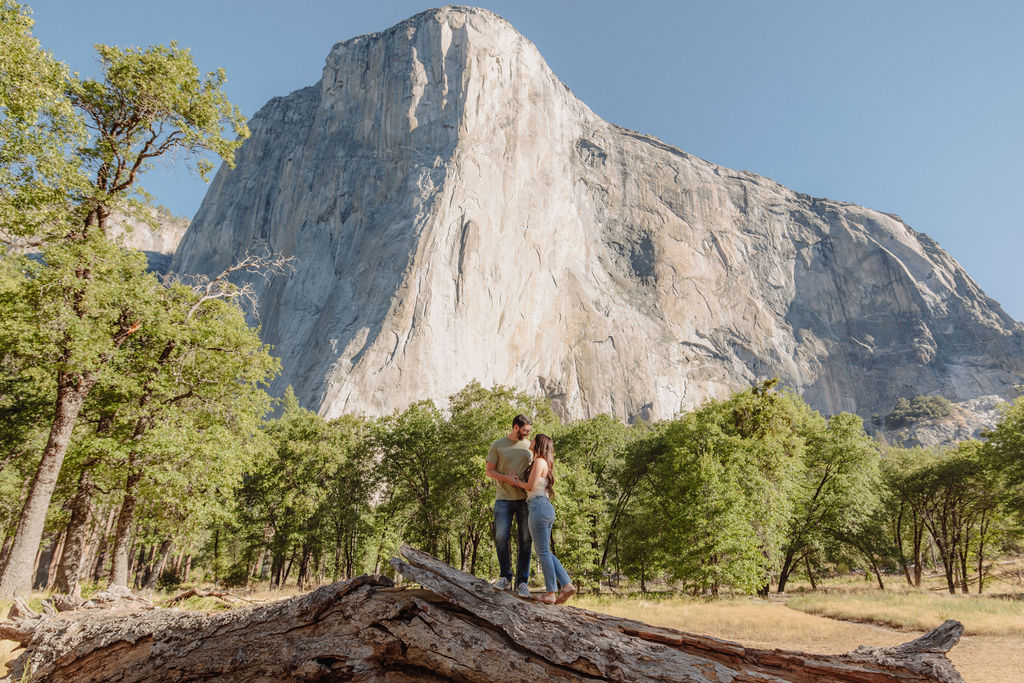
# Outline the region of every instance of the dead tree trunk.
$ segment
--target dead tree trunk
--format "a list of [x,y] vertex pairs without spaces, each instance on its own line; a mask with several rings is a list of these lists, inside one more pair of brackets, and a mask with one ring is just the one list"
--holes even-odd
[[14,681],[26,673],[50,681],[242,680],[485,681],[582,681],[586,680],[778,683],[828,680],[836,682],[963,681],[944,654],[959,640],[963,626],[952,620],[923,637],[895,648],[862,648],[844,655],[822,655],[776,650],[757,650],[714,638],[655,627],[625,619],[517,598],[419,551],[404,546],[404,560],[393,560],[394,569],[421,588],[395,588],[386,577],[363,576],[272,604],[207,614],[166,609],[119,616],[103,611],[82,609],[53,616],[28,615],[16,605],[13,620],[0,623],[0,636],[26,644],[27,650],[11,664]]

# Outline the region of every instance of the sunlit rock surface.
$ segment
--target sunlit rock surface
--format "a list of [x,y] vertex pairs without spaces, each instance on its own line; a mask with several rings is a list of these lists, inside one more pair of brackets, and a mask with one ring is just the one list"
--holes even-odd
[[600,120],[552,73],[533,44],[490,11],[450,7],[422,13],[388,30],[335,44],[318,84],[270,101],[251,121],[252,136],[241,149],[236,170],[221,169],[174,258],[175,271],[213,274],[247,254],[269,251],[298,257],[293,275],[257,281],[263,338],[274,347],[285,368],[274,389],[292,384],[303,403],[329,417],[354,410],[379,415],[426,397],[441,401],[473,379],[545,394],[570,418],[609,412],[624,418],[662,418],[776,374],[822,412],[887,413],[899,397],[938,393],[960,401],[984,395],[1005,395],[1024,380],[1024,332],[935,242],[892,216],[855,205],[808,197],[755,174],[719,167],[654,139]]

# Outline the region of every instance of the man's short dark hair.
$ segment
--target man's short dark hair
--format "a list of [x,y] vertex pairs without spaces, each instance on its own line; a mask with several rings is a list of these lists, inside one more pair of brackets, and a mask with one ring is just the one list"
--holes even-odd
[[513,420],[513,428],[518,427],[522,427],[528,425],[532,425],[532,420],[526,416],[522,414],[518,414]]

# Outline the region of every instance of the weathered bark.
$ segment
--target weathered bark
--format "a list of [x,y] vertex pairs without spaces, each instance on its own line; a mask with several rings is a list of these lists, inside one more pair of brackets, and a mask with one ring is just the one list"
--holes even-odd
[[949,621],[920,639],[892,648],[862,648],[844,655],[821,655],[775,650],[758,650],[715,638],[648,626],[639,622],[515,597],[421,552],[404,547],[405,561],[393,560],[395,569],[421,589],[396,589],[386,577],[363,576],[276,603],[211,614],[162,610],[123,616],[79,610],[50,617],[27,616],[21,607],[12,621],[0,623],[0,636],[26,644],[27,650],[10,666],[16,680],[28,666],[39,679],[108,681],[189,680],[235,680],[492,681],[583,680],[732,682],[891,681],[963,681],[945,656],[963,632],[959,622]]
[[4,564],[8,556],[13,539],[13,537],[8,535],[5,538],[3,542],[2,548],[0,548],[0,567]]
[[47,587],[53,587],[55,580],[55,576],[63,557],[66,546],[66,530],[60,535],[60,539],[58,544],[51,559],[46,584]]

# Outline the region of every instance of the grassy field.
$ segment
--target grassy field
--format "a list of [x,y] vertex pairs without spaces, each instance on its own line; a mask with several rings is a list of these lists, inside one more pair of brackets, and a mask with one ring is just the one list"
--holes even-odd
[[[701,633],[764,649],[785,649],[824,653],[840,653],[850,651],[860,645],[891,646],[911,640],[940,624],[947,618],[957,618],[966,624],[974,620],[975,613],[988,614],[982,604],[993,603],[992,612],[999,616],[985,622],[985,635],[965,635],[950,654],[950,659],[969,683],[1004,683],[1021,679],[1024,671],[1024,634],[1016,631],[1019,622],[1002,609],[1007,605],[1020,611],[1022,602],[1012,603],[1000,598],[949,600],[926,592],[908,601],[889,600],[896,595],[864,596],[861,621],[875,623],[856,623],[807,613],[789,606],[795,600],[831,599],[830,595],[816,595],[790,599],[789,604],[780,600],[732,599],[713,602],[683,598],[652,600],[598,596],[583,596],[571,603],[579,607],[685,631]],[[905,620],[919,625],[919,629],[900,630],[880,625],[893,602],[905,606]],[[844,600],[853,596],[839,595]]]
[[912,592],[876,591],[852,594],[811,594],[796,596],[787,601],[788,607],[810,614],[842,620],[876,624],[900,630],[927,630],[949,618],[955,618],[965,626],[965,635],[994,636],[1005,636],[1024,639],[1024,601],[1018,599]]

